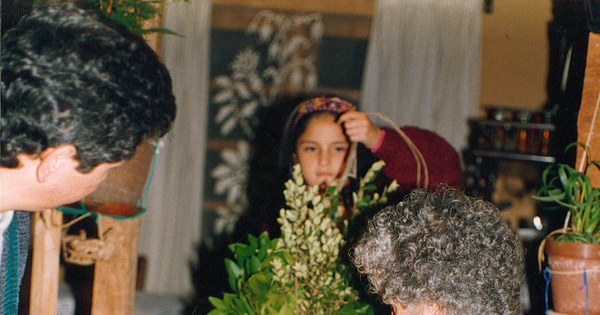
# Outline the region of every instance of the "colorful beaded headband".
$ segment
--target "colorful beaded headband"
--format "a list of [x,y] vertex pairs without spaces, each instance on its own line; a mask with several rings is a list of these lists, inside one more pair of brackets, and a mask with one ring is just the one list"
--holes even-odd
[[355,108],[353,104],[338,97],[315,97],[315,98],[305,101],[299,105],[294,122],[294,126],[304,116],[309,113],[326,111],[336,113],[342,113],[346,112]]

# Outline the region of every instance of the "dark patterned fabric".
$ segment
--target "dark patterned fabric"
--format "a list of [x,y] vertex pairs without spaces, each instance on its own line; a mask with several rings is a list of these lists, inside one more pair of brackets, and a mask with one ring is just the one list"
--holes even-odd
[[30,230],[30,213],[24,212],[16,211],[12,220],[8,228],[3,235],[3,242],[0,272],[0,314],[16,314],[18,309],[19,299],[19,292],[26,265],[29,248]]

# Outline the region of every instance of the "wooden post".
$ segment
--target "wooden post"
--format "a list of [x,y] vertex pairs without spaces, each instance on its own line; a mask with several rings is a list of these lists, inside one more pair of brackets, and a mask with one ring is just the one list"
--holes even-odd
[[[584,143],[588,143],[591,150],[591,156],[593,160],[600,160],[600,114],[599,110],[600,96],[600,34],[590,32],[589,39],[583,90],[581,104],[578,115],[577,132],[578,130],[578,141]],[[600,172],[594,167],[590,173],[590,178],[595,187],[600,187]],[[575,168],[579,169],[582,157],[583,150],[578,148],[577,161]]]
[[112,256],[106,260],[99,260],[95,264],[93,290],[91,312],[92,315],[129,315],[134,313],[134,308],[136,284],[136,276],[138,256],[138,239],[141,223],[140,217],[134,219],[122,220],[118,220],[107,217],[100,217],[99,224],[103,231],[110,231],[107,241],[114,245],[114,251]]
[[37,314],[54,315],[57,311],[58,290],[61,246],[62,212],[51,209],[47,209],[33,214],[32,227],[32,241],[33,245],[31,269],[31,290],[29,314]]

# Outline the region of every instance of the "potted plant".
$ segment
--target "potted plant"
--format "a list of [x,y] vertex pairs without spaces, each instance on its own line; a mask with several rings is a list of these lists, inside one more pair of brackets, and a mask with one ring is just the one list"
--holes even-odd
[[589,176],[590,170],[594,167],[600,168],[600,161],[595,161],[591,159],[589,147],[582,143],[572,143],[567,149],[581,145],[585,151],[587,158],[582,169],[577,170],[566,164],[557,163],[546,168],[542,174],[542,185],[535,199],[541,202],[543,206],[550,209],[559,207],[566,208],[568,212],[564,227],[550,233],[542,243],[539,250],[540,264],[544,257],[544,250],[548,257],[549,268],[544,272],[551,278],[554,311],[567,314],[577,314],[596,315],[600,314],[600,188],[593,187]]

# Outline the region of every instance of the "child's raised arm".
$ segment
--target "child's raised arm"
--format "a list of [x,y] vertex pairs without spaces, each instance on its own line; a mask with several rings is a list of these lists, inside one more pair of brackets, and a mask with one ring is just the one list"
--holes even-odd
[[353,142],[362,142],[367,148],[372,149],[376,146],[382,134],[382,130],[374,125],[373,124],[365,112],[355,110],[351,110],[346,112],[339,117],[338,122],[343,127],[348,138]]

